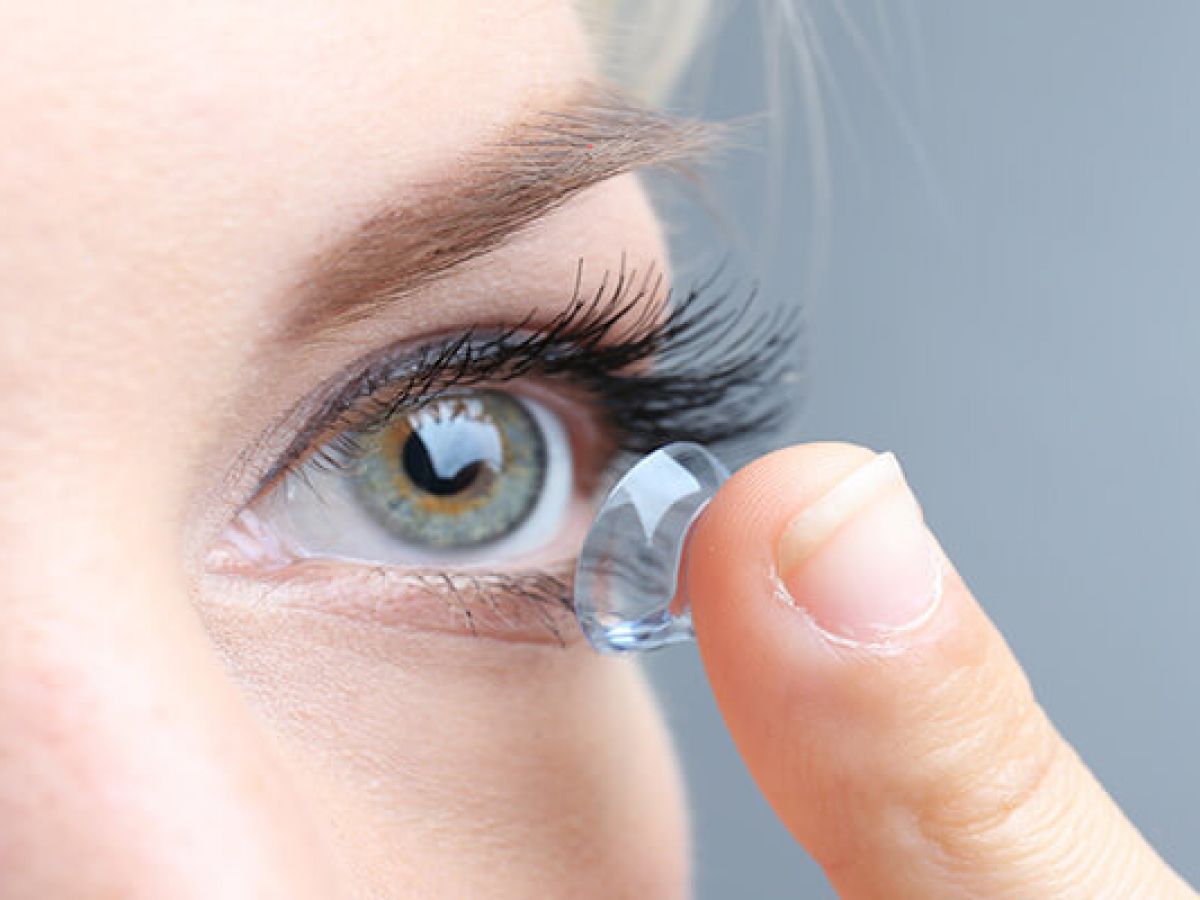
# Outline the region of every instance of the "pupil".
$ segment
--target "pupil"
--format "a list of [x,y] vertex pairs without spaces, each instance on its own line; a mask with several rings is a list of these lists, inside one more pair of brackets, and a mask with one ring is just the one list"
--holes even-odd
[[470,487],[483,471],[485,464],[482,460],[472,461],[451,472],[445,473],[440,471],[429,451],[428,447],[419,434],[413,432],[405,443],[402,452],[402,462],[405,473],[414,486],[427,493],[437,496],[448,496],[456,494]]

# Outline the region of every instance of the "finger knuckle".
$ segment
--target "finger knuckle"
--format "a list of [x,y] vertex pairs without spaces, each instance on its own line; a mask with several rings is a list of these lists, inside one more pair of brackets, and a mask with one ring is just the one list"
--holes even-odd
[[960,699],[945,710],[949,720],[937,732],[955,736],[930,752],[928,771],[916,808],[921,833],[951,859],[966,862],[1020,852],[1056,813],[1054,800],[1069,769],[1070,753],[1034,698],[1026,683],[991,686],[975,685],[973,690],[955,692]]

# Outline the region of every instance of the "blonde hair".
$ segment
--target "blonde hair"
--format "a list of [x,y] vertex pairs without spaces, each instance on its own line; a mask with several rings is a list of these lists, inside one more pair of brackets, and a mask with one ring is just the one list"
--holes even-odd
[[577,5],[606,75],[646,102],[660,105],[667,100],[706,35],[713,7],[710,0],[577,0]]

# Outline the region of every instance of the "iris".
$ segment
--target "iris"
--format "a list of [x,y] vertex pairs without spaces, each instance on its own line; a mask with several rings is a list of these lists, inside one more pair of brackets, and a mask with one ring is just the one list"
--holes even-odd
[[392,418],[385,426],[361,438],[363,452],[353,475],[353,490],[365,510],[395,538],[415,546],[445,550],[485,546],[514,532],[530,514],[542,493],[547,471],[547,443],[536,420],[518,397],[507,393],[481,389],[446,395]]

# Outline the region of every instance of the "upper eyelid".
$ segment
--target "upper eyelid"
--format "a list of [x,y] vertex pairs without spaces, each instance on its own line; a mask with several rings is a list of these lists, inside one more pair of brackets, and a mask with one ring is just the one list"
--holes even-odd
[[[402,392],[387,401],[374,394],[351,394],[356,399],[348,399],[331,408],[328,414],[318,417],[296,437],[285,452],[269,469],[256,493],[262,492],[281,477],[320,456],[329,461],[330,466],[343,467],[360,451],[354,437],[387,424],[406,407],[428,404],[465,388],[477,389],[496,388],[498,383],[482,379],[469,384],[449,383],[442,389],[433,388],[417,402],[407,401]],[[327,452],[323,449],[335,441],[342,441],[334,451]],[[386,384],[378,392],[386,391]]]
[[[260,491],[296,463],[320,436],[338,425],[338,420],[356,402],[387,386],[388,383],[402,377],[402,370],[416,368],[423,355],[422,347],[403,349],[392,346],[375,351],[366,359],[359,362],[360,372],[347,380],[343,373],[330,379],[284,418],[286,424],[299,420],[303,423],[283,451],[261,479]],[[282,430],[285,425],[281,423],[275,426],[275,430]]]
[[[753,292],[739,305],[733,290],[715,288],[725,264],[674,304],[651,269],[641,276],[622,267],[592,295],[581,299],[578,287],[566,309],[536,328],[528,320],[486,333],[471,329],[425,341],[410,340],[378,350],[356,363],[354,374],[339,373],[298,403],[254,447],[275,445],[275,436],[290,429],[296,433],[250,494],[254,498],[310,451],[318,435],[326,434],[346,405],[406,376],[422,380],[427,392],[398,393],[397,399],[430,400],[439,367],[444,375],[454,347],[470,348],[472,340],[494,347],[504,339],[523,351],[505,377],[538,374],[557,379],[567,374],[600,404],[615,408],[619,415],[606,417],[599,407],[597,419],[615,429],[620,449],[643,453],[670,440],[689,440],[705,444],[753,438],[779,425],[787,401],[774,387],[788,381],[790,351],[798,334],[797,309],[755,306]],[[457,361],[460,372],[477,375],[468,383],[481,386],[501,369],[473,373],[468,356]],[[664,366],[663,371],[630,371],[635,364],[652,358]]]
[[[409,391],[394,398],[392,412],[405,401],[427,402],[437,396],[436,375],[445,373],[456,351],[479,345],[485,350],[506,341],[526,359],[526,369],[513,374],[530,374],[538,365],[536,346],[560,339],[586,347],[597,347],[614,326],[624,323],[629,331],[617,345],[639,359],[648,357],[653,350],[652,323],[660,317],[669,299],[659,267],[651,263],[643,272],[626,268],[623,257],[621,268],[604,274],[593,294],[581,295],[584,261],[579,259],[574,289],[567,305],[558,314],[538,325],[528,316],[504,328],[472,329],[421,339],[410,339],[374,351],[354,364],[354,374],[339,373],[328,379],[271,428],[276,433],[295,423],[302,423],[281,454],[259,479],[255,495],[265,489],[312,450],[319,436],[337,427],[339,418],[357,403],[408,377],[422,379],[425,391]],[[498,369],[474,375],[466,385],[480,385],[503,374]],[[465,375],[471,373],[469,360],[460,357],[456,385],[462,387]],[[257,445],[272,443],[264,437]]]

